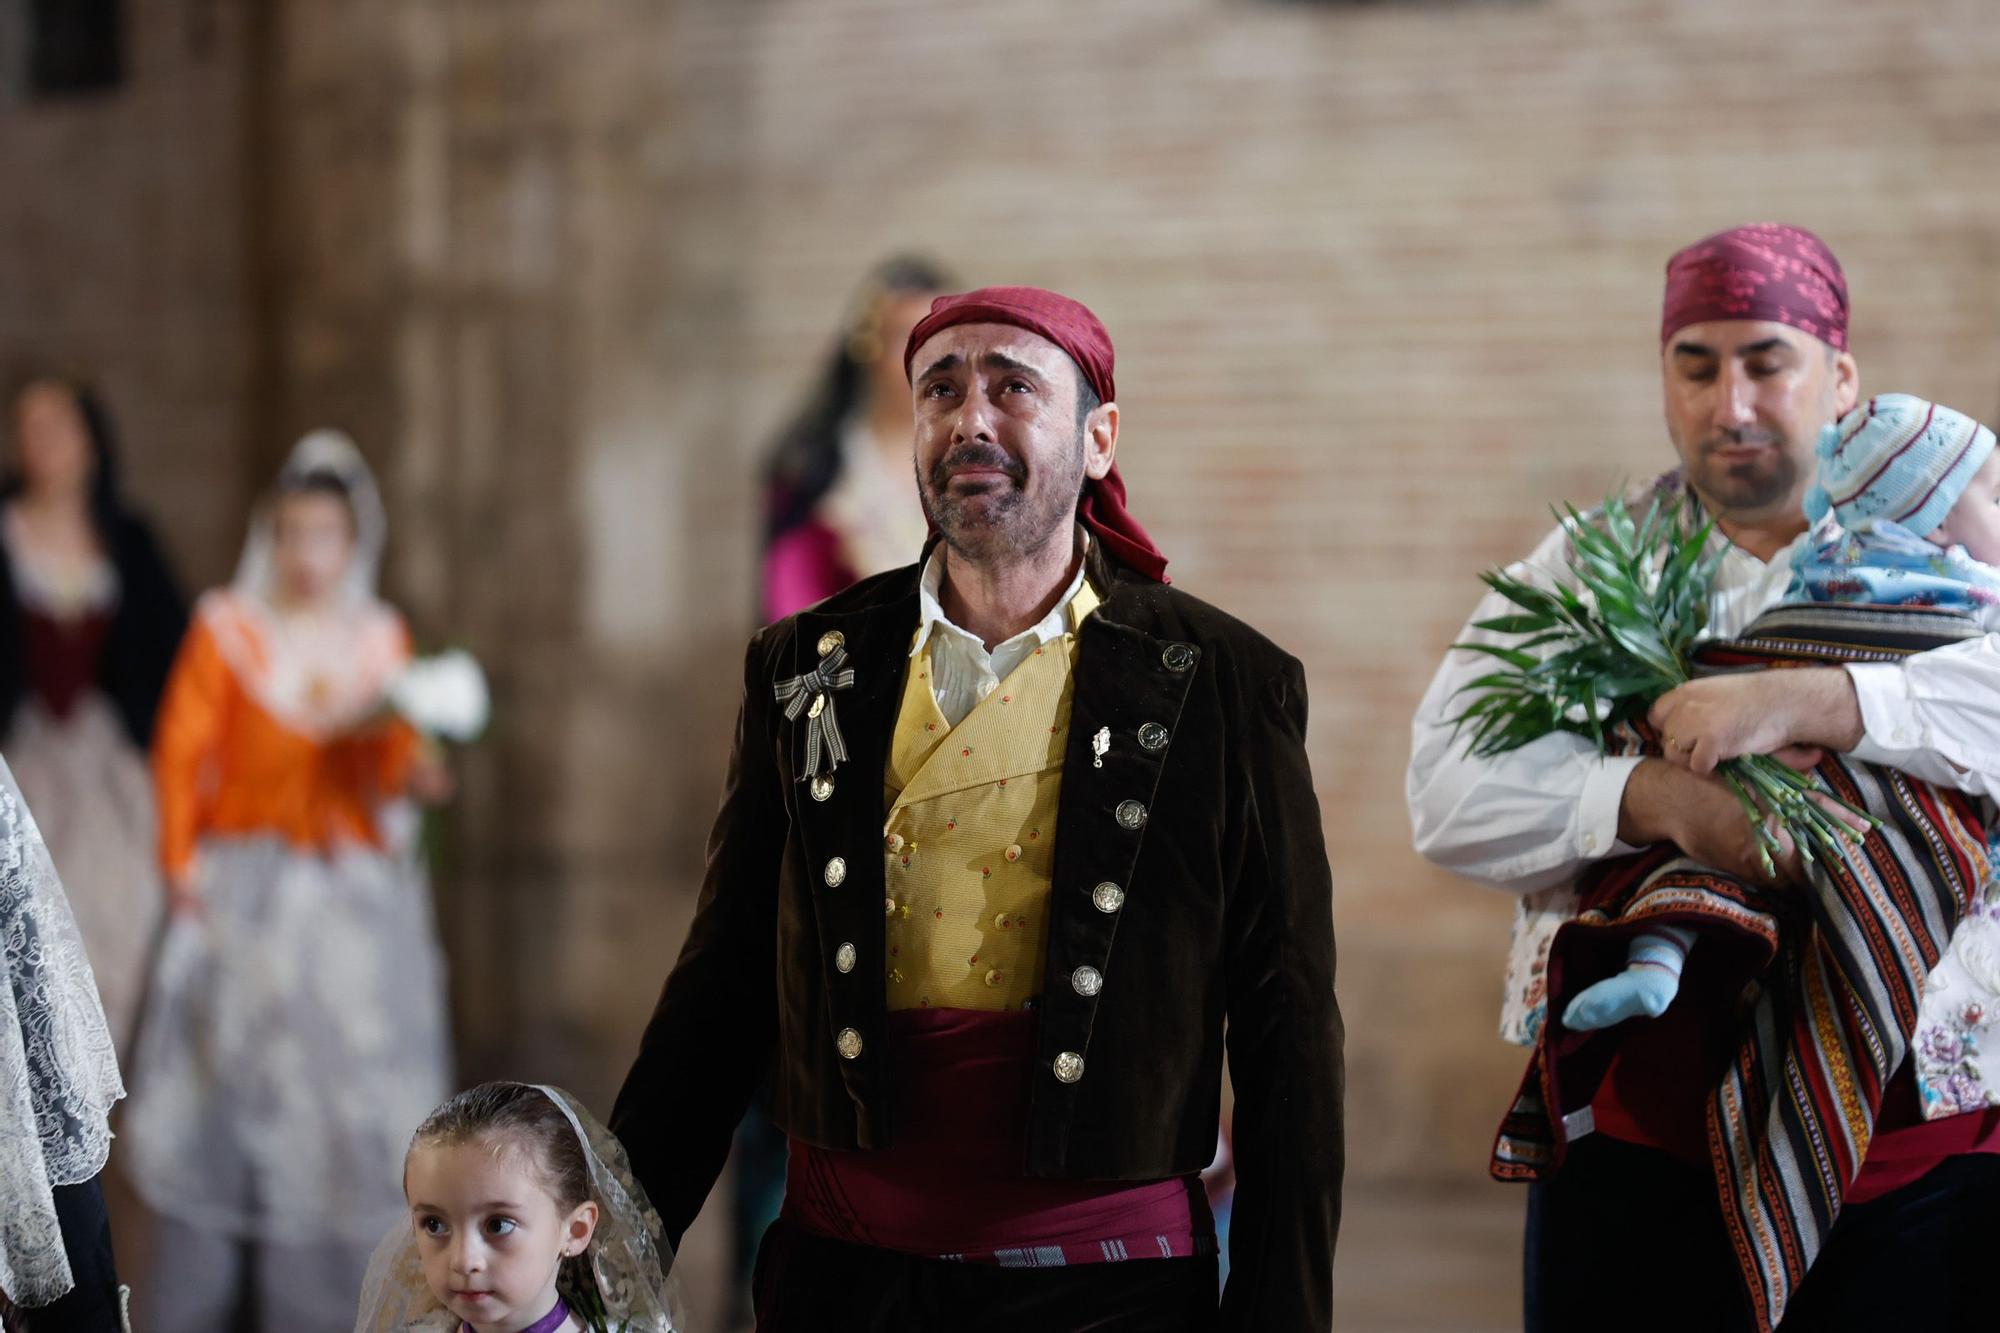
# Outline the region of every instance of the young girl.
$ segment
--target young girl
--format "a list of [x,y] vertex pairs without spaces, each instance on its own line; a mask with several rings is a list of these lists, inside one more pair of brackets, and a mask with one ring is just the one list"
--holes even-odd
[[384,1239],[371,1264],[354,1333],[432,1330],[447,1333],[677,1333],[680,1293],[665,1274],[672,1262],[657,1217],[632,1177],[622,1148],[572,1096],[547,1086],[496,1081],[461,1093],[434,1112],[418,1130],[405,1159],[404,1184],[410,1216]]
[[[1949,609],[1970,615],[1988,634],[2000,630],[2000,456],[1993,431],[1949,408],[1901,393],[1873,397],[1824,430],[1819,445],[1819,481],[1806,500],[1806,514],[1815,526],[1793,559],[1793,580],[1784,600],[1791,603],[1833,602]],[[1694,931],[1665,925],[1633,937],[1626,969],[1581,991],[1565,1010],[1564,1025],[1577,1032],[1603,1028],[1636,1016],[1658,1017],[1674,1001]]]
[[385,719],[384,696],[408,663],[408,635],[399,616],[373,595],[385,524],[373,481],[351,441],[326,431],[299,443],[257,517],[233,586],[204,596],[173,671],[159,719],[153,760],[170,915],[135,1051],[120,1149],[124,1170],[158,1219],[139,1323],[151,1333],[205,1333],[251,1325],[268,1333],[328,1333],[348,1327],[369,1251],[387,1221],[400,1214],[395,1165],[411,1130],[448,1087],[442,976],[426,884],[413,857],[384,833],[384,811],[406,795],[442,796],[446,776],[405,723]]

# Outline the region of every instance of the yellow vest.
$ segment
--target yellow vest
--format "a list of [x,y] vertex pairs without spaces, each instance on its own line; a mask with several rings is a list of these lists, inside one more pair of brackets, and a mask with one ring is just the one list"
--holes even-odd
[[993,1011],[1019,1009],[1042,993],[1057,808],[1068,732],[1078,625],[1100,601],[1086,582],[1069,605],[1069,632],[1033,652],[954,728],[935,703],[928,651],[911,665],[892,743],[885,783],[885,843],[887,1008],[933,1007]]

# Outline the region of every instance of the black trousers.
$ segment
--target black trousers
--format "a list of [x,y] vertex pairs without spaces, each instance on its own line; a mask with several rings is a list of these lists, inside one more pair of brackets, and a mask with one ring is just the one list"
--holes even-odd
[[753,1279],[758,1333],[1072,1333],[1209,1333],[1217,1327],[1218,1277],[1215,1257],[1148,1259],[1044,1269],[1009,1268],[928,1259],[822,1238],[780,1219],[766,1232]]
[[[1661,1152],[1593,1135],[1577,1142],[1554,1180],[1530,1187],[1524,1279],[1525,1326],[1529,1333],[1570,1333],[1583,1330],[1751,1330],[1754,1326],[1709,1174]],[[2000,1328],[1991,1279],[1995,1253],[2000,1253],[2000,1156],[1970,1155],[1949,1159],[1919,1180],[1879,1199],[1845,1208],[1781,1324],[1781,1333],[1876,1333],[1891,1329],[1962,1330]]]

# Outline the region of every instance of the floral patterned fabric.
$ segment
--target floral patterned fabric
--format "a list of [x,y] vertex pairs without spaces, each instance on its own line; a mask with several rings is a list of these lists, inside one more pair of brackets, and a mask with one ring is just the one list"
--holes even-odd
[[1523,1047],[1534,1047],[1546,1018],[1547,965],[1554,937],[1559,928],[1577,914],[1580,898],[1570,885],[1561,885],[1527,894],[1518,900],[1512,927],[1500,1032],[1504,1041]]
[[1794,576],[1786,601],[1910,606],[1962,610],[1977,617],[1986,630],[2000,629],[2000,570],[1972,559],[1961,546],[1940,547],[1894,522],[1882,519],[1864,520],[1851,531],[1830,515],[1815,527],[1810,540],[1799,547],[1794,560]]
[[1931,975],[1920,1009],[1913,1068],[1926,1120],[2000,1105],[2000,1062],[2000,926],[2000,875],[1988,880],[1981,902],[1961,920],[1944,957]]

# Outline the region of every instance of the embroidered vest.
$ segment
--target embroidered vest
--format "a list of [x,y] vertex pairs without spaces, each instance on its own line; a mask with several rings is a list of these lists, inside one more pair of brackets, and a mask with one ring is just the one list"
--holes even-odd
[[1057,810],[1069,721],[1077,626],[1099,601],[1086,583],[1069,607],[1070,632],[1032,653],[954,728],[936,706],[928,652],[911,664],[885,775],[886,988],[888,1009],[941,1008],[994,1011],[1023,1009],[1042,992]]

